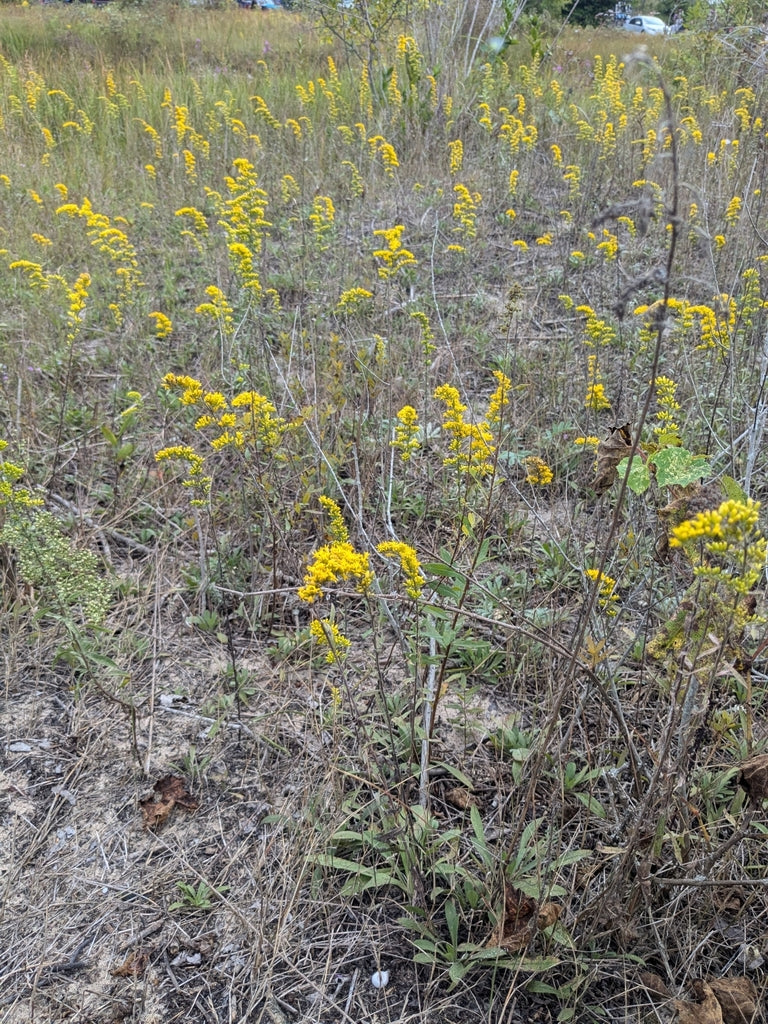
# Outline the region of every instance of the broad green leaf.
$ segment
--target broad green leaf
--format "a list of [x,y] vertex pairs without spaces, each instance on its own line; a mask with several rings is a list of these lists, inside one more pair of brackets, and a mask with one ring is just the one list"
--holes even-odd
[[[650,485],[650,475],[647,466],[643,461],[639,455],[634,455],[627,480],[627,485],[633,493],[639,494],[647,490]],[[624,478],[629,460],[625,458],[617,465],[617,473],[620,480]]]
[[675,485],[684,486],[695,483],[711,474],[711,467],[705,455],[693,455],[684,448],[664,448],[649,458],[656,468],[656,478],[659,486],[663,487]]
[[450,981],[455,985],[462,979],[469,969],[471,965],[465,964],[457,960],[456,962],[452,963],[449,969],[448,974]]
[[725,475],[720,478],[720,482],[726,497],[731,500],[741,503],[745,503],[748,499],[748,497],[743,489],[733,477]]

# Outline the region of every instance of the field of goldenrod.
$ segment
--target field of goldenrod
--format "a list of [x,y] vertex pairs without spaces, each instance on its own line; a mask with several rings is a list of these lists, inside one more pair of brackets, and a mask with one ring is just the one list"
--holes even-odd
[[0,999],[0,1021],[498,1021],[764,1021],[768,758],[764,517],[768,364],[765,44],[759,33],[686,32],[637,44],[626,32],[551,29],[521,18],[514,43],[500,51],[474,25],[427,2],[412,17],[383,19],[384,0],[305,13],[89,5],[0,7],[0,621],[4,678],[0,775],[5,792],[0,935],[13,954]]

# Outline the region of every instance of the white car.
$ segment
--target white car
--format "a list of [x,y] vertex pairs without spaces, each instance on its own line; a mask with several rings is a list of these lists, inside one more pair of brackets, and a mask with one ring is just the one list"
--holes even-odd
[[624,21],[624,28],[629,31],[639,33],[643,33],[651,35],[661,35],[666,34],[668,30],[664,21],[658,17],[650,16],[633,16]]

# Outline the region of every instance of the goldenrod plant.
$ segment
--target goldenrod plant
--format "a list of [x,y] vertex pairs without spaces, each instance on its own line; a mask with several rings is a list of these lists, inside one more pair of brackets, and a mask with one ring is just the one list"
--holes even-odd
[[[715,26],[636,40],[622,28],[562,24],[558,3],[447,4],[423,0],[326,0],[255,12],[237,4],[4,4],[0,21],[0,600],[1,734],[11,848],[0,923],[8,1020],[112,1017],[334,1020],[415,1015],[472,1024],[543,1018],[576,1023],[663,1015],[650,992],[653,971],[692,1019],[714,1012],[718,981],[737,982],[743,1019],[755,1021],[768,998],[763,971],[766,716],[766,428],[768,424],[768,261],[764,174],[768,96],[759,39]],[[166,776],[185,776],[196,810],[143,829],[139,807]],[[165,962],[150,951],[165,912],[176,947]],[[179,913],[206,913],[204,934],[179,931]],[[59,966],[92,973],[75,992]],[[695,979],[713,992],[697,1002],[684,994]]]

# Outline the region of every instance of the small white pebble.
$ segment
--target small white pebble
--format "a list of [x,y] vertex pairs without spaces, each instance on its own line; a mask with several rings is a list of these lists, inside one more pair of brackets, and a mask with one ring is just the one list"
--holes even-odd
[[371,983],[374,988],[378,989],[386,987],[389,981],[389,971],[375,971],[371,977]]

